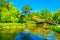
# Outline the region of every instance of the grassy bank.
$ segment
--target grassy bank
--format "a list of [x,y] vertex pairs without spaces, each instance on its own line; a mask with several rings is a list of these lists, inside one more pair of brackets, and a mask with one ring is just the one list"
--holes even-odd
[[52,26],[54,25],[50,25],[46,27],[56,32],[60,33],[60,25],[58,28],[58,25]]
[[25,23],[0,23],[0,28],[8,26],[25,26]]

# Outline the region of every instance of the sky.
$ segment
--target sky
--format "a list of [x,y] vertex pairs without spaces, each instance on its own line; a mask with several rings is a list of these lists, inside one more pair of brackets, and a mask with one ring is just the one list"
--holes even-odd
[[20,10],[21,10],[24,5],[29,5],[33,10],[34,11],[39,11],[43,9],[47,9],[52,12],[54,12],[58,10],[59,8],[60,10],[60,0],[10,0],[8,1],[13,2],[14,6],[15,7]]

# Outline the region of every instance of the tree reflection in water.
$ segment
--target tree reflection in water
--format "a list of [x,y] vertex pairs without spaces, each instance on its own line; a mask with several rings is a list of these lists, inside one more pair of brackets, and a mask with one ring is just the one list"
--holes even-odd
[[54,32],[55,36],[56,36],[57,40],[60,40],[60,33]]

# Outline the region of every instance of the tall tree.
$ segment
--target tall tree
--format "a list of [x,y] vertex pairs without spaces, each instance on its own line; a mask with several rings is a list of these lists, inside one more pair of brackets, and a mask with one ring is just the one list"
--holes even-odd
[[22,14],[19,21],[22,23],[27,21],[28,20],[28,16],[30,12],[32,9],[30,6],[26,5],[24,6],[23,6],[22,10]]
[[24,15],[29,14],[31,12],[29,11],[33,9],[29,6],[27,5],[23,7],[22,10]]

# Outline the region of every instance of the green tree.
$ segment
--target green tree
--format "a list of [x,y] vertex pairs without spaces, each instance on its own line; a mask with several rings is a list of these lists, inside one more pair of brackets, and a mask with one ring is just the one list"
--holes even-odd
[[21,13],[18,9],[14,8],[11,10],[10,9],[11,17],[11,21],[14,22],[18,22],[20,19]]
[[[18,9],[14,8],[13,4],[10,2],[8,4],[7,0],[0,0],[2,3],[0,6],[0,22],[18,22],[20,18],[21,13]],[[7,4],[2,4],[5,2]],[[2,5],[3,5],[3,6],[2,7]]]
[[52,21],[53,14],[48,10],[46,9],[44,9],[40,11],[40,18],[50,21]]
[[53,20],[58,23],[60,23],[60,9],[58,10],[54,13]]
[[30,6],[26,5],[27,6],[23,6],[22,10],[22,14],[19,21],[20,22],[22,23],[27,21],[28,20],[28,16],[30,12],[31,9],[32,11],[32,8]]
[[0,23],[1,21],[1,13],[4,9],[4,11],[7,10],[5,7],[8,2],[6,1],[8,0],[0,0]]
[[37,12],[30,12],[28,20],[30,20],[31,21],[33,16],[38,16],[39,18],[39,13]]
[[29,11],[33,9],[29,6],[27,5],[22,8],[23,14],[29,14],[31,12]]

